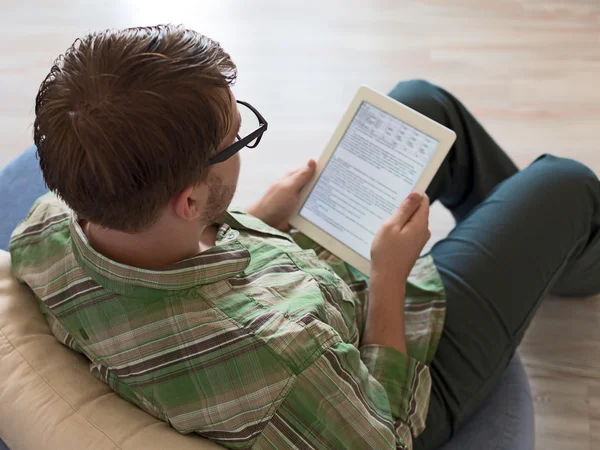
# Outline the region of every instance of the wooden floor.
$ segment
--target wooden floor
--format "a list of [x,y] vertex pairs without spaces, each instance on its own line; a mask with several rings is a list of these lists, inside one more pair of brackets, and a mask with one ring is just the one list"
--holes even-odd
[[[54,58],[66,49],[76,37],[89,30],[170,22],[183,23],[221,41],[238,64],[240,75],[235,95],[256,105],[270,122],[268,133],[258,150],[245,152],[238,204],[247,204],[281,173],[319,155],[357,87],[364,83],[385,92],[402,79],[424,78],[441,85],[461,98],[521,167],[543,152],[578,158],[600,174],[600,0],[306,0],[295,3],[277,0],[232,1],[116,0],[99,2],[67,0],[0,0],[0,167],[31,143],[34,97]],[[565,300],[548,299],[527,336],[521,350],[530,376],[535,397],[538,449],[600,450],[600,299]],[[442,237],[452,224],[448,214],[437,206],[432,217],[434,238]]]

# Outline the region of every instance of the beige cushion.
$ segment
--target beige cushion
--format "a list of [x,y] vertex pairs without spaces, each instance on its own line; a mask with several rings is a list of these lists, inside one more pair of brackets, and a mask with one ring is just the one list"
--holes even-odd
[[47,449],[76,450],[153,449],[202,450],[223,448],[194,435],[184,436],[114,394],[109,387],[89,374],[87,360],[58,342],[51,333],[39,309],[35,299],[27,287],[18,283],[10,274],[10,255],[0,249],[0,435],[12,450],[38,450]]

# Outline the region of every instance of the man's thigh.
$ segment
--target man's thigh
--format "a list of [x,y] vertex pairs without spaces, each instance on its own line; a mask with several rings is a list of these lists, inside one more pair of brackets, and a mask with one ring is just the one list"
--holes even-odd
[[10,236],[16,226],[27,214],[35,200],[48,191],[45,185],[36,155],[36,148],[32,146],[0,171],[0,210],[2,214],[0,220],[0,249],[7,250]]
[[[594,222],[598,220],[598,180],[589,169],[573,161],[546,156],[503,183],[446,238],[433,248],[432,253],[443,280],[447,296],[447,314],[443,334],[431,368],[433,387],[427,428],[414,447],[418,449],[432,449],[449,439],[452,434],[479,406],[491,391],[503,373],[545,293],[558,281],[567,262],[576,263],[576,256],[586,254],[588,261],[600,261],[599,247],[589,248],[586,244],[592,241]],[[600,289],[600,277],[590,289]],[[600,274],[600,266],[596,263],[596,273]]]

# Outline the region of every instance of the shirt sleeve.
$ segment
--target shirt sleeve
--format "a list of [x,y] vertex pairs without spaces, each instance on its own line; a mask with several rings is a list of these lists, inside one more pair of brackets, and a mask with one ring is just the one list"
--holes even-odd
[[428,366],[411,357],[392,348],[378,345],[365,345],[360,348],[361,358],[370,374],[385,389],[393,417],[408,425],[413,435],[417,436],[424,430],[429,405],[431,386],[431,380]]
[[373,368],[368,367],[357,348],[348,343],[337,342],[325,350],[319,358],[299,374],[292,388],[259,439],[274,444],[284,436],[287,442],[305,442],[309,448],[333,448],[356,449],[375,448],[380,450],[391,449],[412,450],[412,423],[417,416],[419,420],[426,415],[430,383],[427,367],[397,352],[397,354],[374,348],[365,348],[365,359]]

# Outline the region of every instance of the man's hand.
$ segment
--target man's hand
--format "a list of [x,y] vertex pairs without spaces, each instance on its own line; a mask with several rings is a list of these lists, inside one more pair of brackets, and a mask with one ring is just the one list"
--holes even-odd
[[299,194],[301,190],[314,175],[316,168],[316,162],[311,159],[306,166],[289,172],[273,184],[269,188],[263,197],[256,203],[246,210],[247,212],[273,227],[285,232],[289,231],[290,227],[288,220],[297,206],[299,199]]
[[371,276],[380,276],[384,275],[388,278],[398,279],[405,282],[417,259],[424,246],[431,236],[428,226],[429,222],[429,198],[413,192],[400,206],[395,212],[380,228],[374,238],[371,248]]
[[378,345],[393,348],[406,355],[406,347],[404,317],[404,302],[406,281],[422,249],[430,236],[428,227],[429,205],[428,197],[412,193],[402,204],[392,217],[385,222],[376,234],[371,247],[370,295],[364,333],[362,337],[362,345]]

